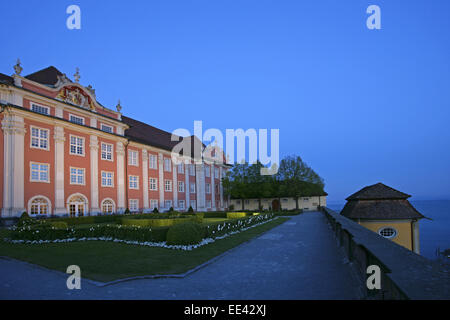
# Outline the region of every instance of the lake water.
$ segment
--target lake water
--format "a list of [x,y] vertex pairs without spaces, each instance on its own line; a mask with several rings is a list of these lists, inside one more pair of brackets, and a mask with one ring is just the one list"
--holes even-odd
[[[425,216],[433,220],[421,219],[419,223],[420,241],[420,254],[430,259],[436,259],[436,249],[440,248],[441,252],[445,249],[450,249],[450,200],[410,200],[411,204],[421,213]],[[345,204],[345,203],[330,202],[327,206],[331,209],[337,212],[341,211]]]

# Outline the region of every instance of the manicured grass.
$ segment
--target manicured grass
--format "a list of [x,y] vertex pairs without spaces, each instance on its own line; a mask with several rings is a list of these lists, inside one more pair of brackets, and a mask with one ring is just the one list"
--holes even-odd
[[[32,245],[7,243],[0,241],[0,256],[7,256],[64,272],[69,265],[77,265],[81,267],[82,276],[91,279],[105,282],[128,277],[144,275],[161,274],[176,274],[183,273],[240,244],[265,232],[285,222],[289,218],[279,218],[264,224],[196,249],[189,251],[131,245],[110,242],[96,241]],[[4,236],[7,230],[0,230],[0,236]]]

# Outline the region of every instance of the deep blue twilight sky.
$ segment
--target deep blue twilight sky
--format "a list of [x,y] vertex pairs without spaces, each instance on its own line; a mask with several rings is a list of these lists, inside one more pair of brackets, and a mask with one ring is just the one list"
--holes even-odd
[[[81,1],[33,1],[4,1],[0,2],[2,49],[0,53],[0,73],[12,74],[16,59],[20,57],[26,75],[52,65],[72,78],[76,67],[80,68],[82,85],[92,84],[101,103],[112,109],[121,98],[124,114],[169,131],[179,128],[193,129],[193,120],[202,120],[204,128],[245,128],[280,128],[280,156],[298,154],[325,179],[329,200],[341,200],[364,186],[381,182],[413,195],[413,199],[450,199],[450,1],[396,1],[252,0],[221,0]],[[366,25],[366,9],[371,3],[381,7],[382,30],[367,30]],[[81,30],[67,30],[66,25],[66,9],[71,3],[81,6]]]

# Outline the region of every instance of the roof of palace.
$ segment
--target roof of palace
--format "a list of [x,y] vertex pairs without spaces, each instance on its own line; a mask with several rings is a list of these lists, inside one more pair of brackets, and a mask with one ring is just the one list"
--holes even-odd
[[[130,127],[125,132],[126,137],[133,141],[149,145],[166,150],[171,150],[182,141],[189,143],[190,141],[191,156],[195,159],[201,159],[202,151],[206,146],[194,135],[183,139],[185,140],[172,141],[172,133],[157,128],[140,121],[122,115],[121,118],[123,123],[124,123]],[[24,78],[50,87],[55,86],[58,82],[58,78],[65,75],[52,65],[48,67],[25,76]],[[0,83],[13,84],[14,81],[13,77],[0,73]],[[67,79],[71,82],[73,80]]]
[[348,202],[340,213],[348,218],[355,219],[380,220],[403,219],[420,219],[425,217],[414,208],[407,199],[411,196],[380,183],[377,184],[366,187],[355,193],[347,198]]
[[56,84],[58,80],[58,76],[62,76],[63,74],[58,69],[53,66],[51,66],[46,68],[25,76],[25,78],[39,83],[44,85],[48,85],[52,86]]

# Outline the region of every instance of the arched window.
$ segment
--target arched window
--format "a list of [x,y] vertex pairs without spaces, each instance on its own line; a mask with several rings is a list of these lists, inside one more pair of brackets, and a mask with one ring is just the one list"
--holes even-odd
[[391,227],[384,227],[378,231],[379,234],[385,238],[393,238],[397,236],[397,230]]
[[85,215],[86,210],[88,207],[87,198],[80,194],[75,194],[71,196],[70,196],[68,200],[68,209],[70,217],[83,216]]
[[31,215],[47,215],[49,212],[49,205],[48,201],[44,198],[40,197],[37,197],[33,199],[31,203],[30,212]]
[[110,199],[107,199],[103,200],[101,208],[102,208],[102,213],[107,214],[112,214],[114,211],[114,206],[115,208],[114,202]]

